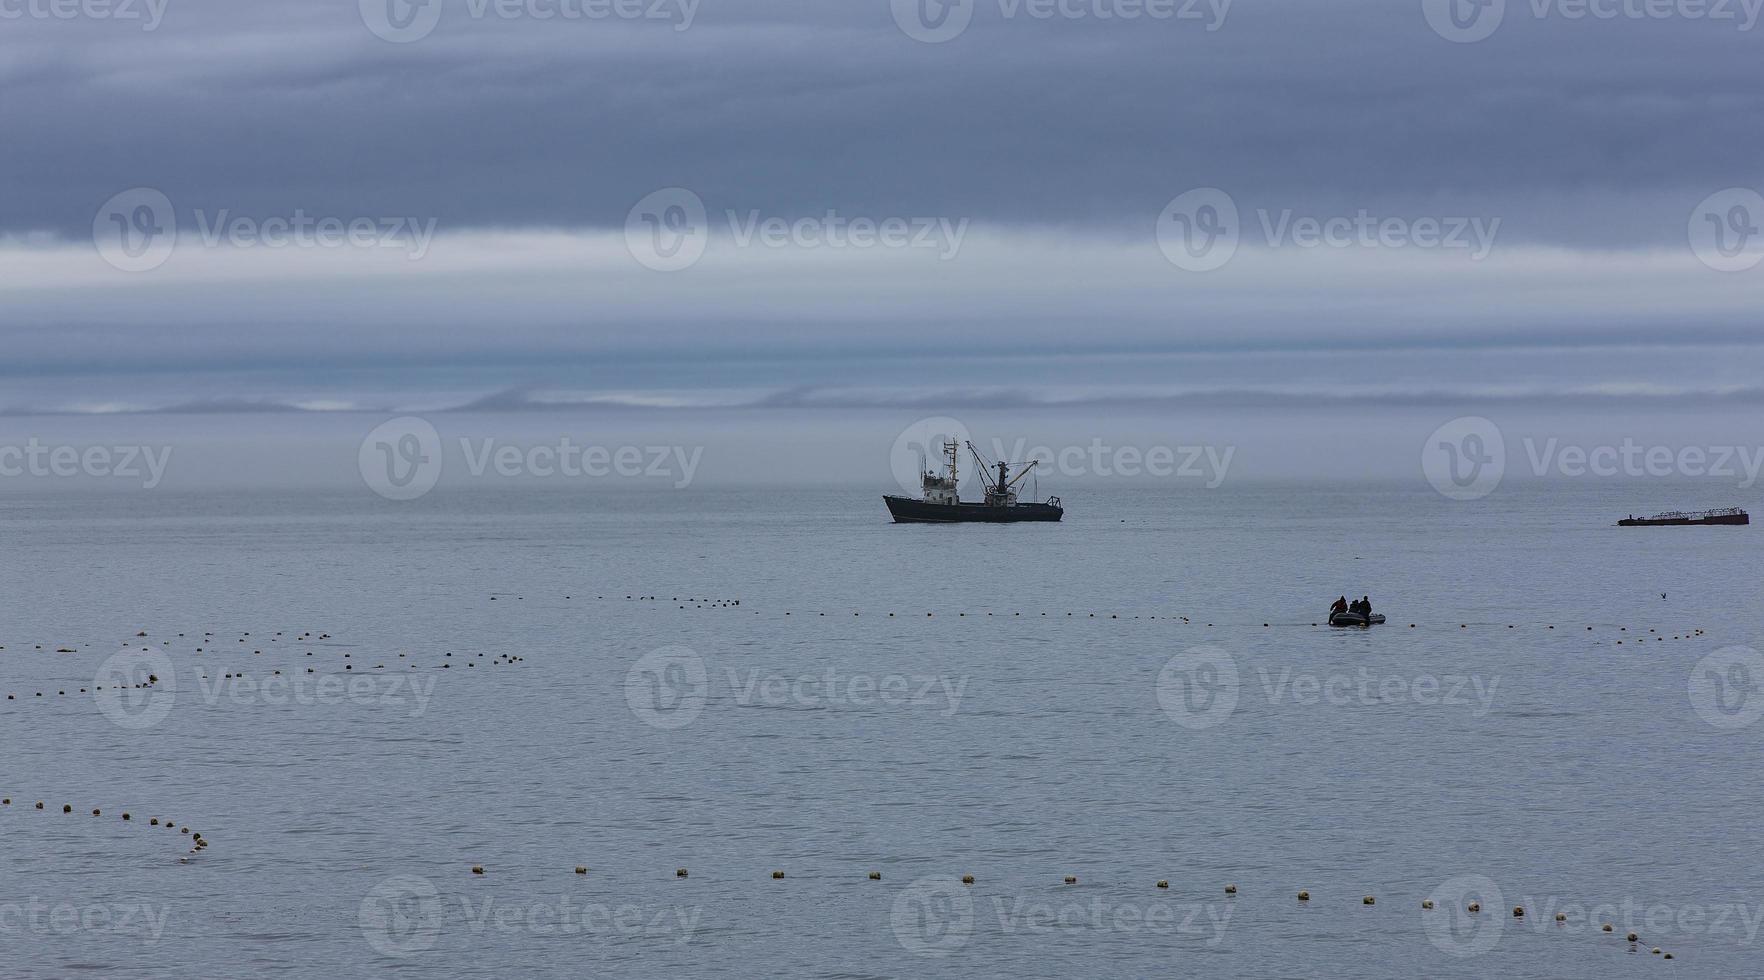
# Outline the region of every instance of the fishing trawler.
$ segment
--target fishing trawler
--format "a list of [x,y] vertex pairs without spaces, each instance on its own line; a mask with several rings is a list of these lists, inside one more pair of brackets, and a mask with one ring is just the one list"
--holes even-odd
[[[945,473],[930,471],[921,461],[922,497],[918,499],[888,495],[883,497],[895,523],[969,523],[1060,522],[1063,516],[1063,505],[1059,497],[1049,497],[1044,503],[1019,502],[1017,488],[1035,469],[1039,460],[1024,464],[988,463],[970,441],[965,445],[988,478],[983,502],[969,503],[960,501],[958,464],[961,446],[952,440],[942,446],[948,465]],[[990,475],[995,469],[997,474],[996,482]],[[1010,475],[1014,467],[1017,471],[1015,478]]]
[[1741,526],[1749,525],[1749,514],[1739,507],[1696,512],[1669,512],[1642,518],[1631,517],[1618,521],[1618,526],[1628,527],[1643,526],[1683,526],[1716,525]]

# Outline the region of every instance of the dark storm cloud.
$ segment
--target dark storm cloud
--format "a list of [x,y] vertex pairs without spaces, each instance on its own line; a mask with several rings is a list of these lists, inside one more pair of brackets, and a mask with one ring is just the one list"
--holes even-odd
[[448,231],[494,227],[618,227],[641,196],[670,184],[694,188],[712,208],[771,214],[957,215],[1000,225],[1087,225],[1142,234],[1173,195],[1198,185],[1226,187],[1243,207],[1318,213],[1501,215],[1508,240],[1600,247],[1682,244],[1689,208],[1712,191],[1764,181],[1764,28],[1711,20],[1536,17],[1530,0],[1510,0],[1501,29],[1480,43],[1452,44],[1430,28],[1419,0],[1245,0],[1196,8],[1203,20],[1036,19],[1008,0],[977,0],[968,30],[946,44],[919,43],[899,28],[888,0],[702,0],[691,21],[472,18],[464,0],[449,0],[431,36],[402,45],[372,35],[355,0],[292,3],[168,0],[156,30],[116,19],[0,19],[0,231],[86,238],[97,207],[118,190],[144,185],[166,191],[186,221],[196,209],[242,215],[424,216]]

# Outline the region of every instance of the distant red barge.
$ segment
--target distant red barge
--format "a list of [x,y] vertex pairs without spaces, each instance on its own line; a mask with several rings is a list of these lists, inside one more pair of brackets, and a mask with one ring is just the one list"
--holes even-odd
[[1645,518],[1630,517],[1618,522],[1618,526],[1630,527],[1641,526],[1674,526],[1719,525],[1740,526],[1749,525],[1749,514],[1739,507],[1698,512],[1668,512]]

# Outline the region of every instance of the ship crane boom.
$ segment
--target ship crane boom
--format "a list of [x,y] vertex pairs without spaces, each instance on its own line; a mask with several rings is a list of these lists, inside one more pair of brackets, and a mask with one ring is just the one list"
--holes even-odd
[[[1021,464],[1013,464],[1004,462],[994,463],[989,462],[970,441],[967,446],[982,471],[989,473],[996,471],[999,475],[996,483],[992,483],[992,489],[1001,494],[1014,489],[1040,462],[1036,460]],[[1020,470],[1014,479],[1009,478],[1008,474],[1013,469]]]

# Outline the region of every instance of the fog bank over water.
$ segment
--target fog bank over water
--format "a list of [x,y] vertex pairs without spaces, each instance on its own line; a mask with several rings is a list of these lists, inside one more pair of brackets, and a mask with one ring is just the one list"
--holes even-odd
[[1525,411],[1540,408],[1649,412],[1682,409],[1746,411],[1764,399],[1764,345],[1694,341],[1678,331],[1628,342],[1572,344],[1539,336],[1500,346],[1459,345],[1449,340],[1400,346],[1310,338],[1301,346],[1201,345],[1174,330],[1159,343],[1134,348],[1040,344],[999,352],[977,349],[959,332],[937,343],[854,349],[760,347],[737,354],[721,350],[609,351],[537,359],[504,350],[467,362],[425,358],[419,349],[401,355],[337,357],[323,364],[236,355],[214,365],[119,361],[60,371],[0,364],[0,416],[329,412],[551,412],[561,410],[671,413],[686,409],[896,409],[926,413],[963,409],[1186,413],[1218,409],[1409,408],[1475,404]]
[[[1005,411],[972,408],[933,413],[884,409],[834,409],[470,411],[400,415],[360,412],[17,417],[6,420],[0,444],[0,494],[98,490],[163,493],[203,489],[352,488],[369,493],[365,475],[406,464],[399,438],[413,420],[433,427],[434,441],[422,443],[420,457],[439,459],[435,483],[443,491],[521,487],[579,493],[699,493],[744,486],[830,486],[893,494],[918,466],[914,427],[927,419],[952,419],[986,456],[1044,460],[1033,480],[1041,495],[1061,494],[1070,502],[1115,487],[1166,487],[1180,493],[1223,493],[1265,482],[1331,484],[1387,481],[1426,492],[1430,484],[1422,461],[1441,427],[1463,417],[1487,419],[1504,440],[1505,486],[1548,480],[1578,485],[1632,483],[1637,507],[1752,505],[1758,498],[1764,439],[1738,413],[1692,409],[1660,411],[1567,410],[1442,404],[1428,407],[1351,405],[1300,411],[1239,407],[1187,411],[1030,409]],[[108,470],[68,462],[94,449],[107,450]],[[57,449],[75,473],[57,473],[47,462]],[[139,454],[136,474],[116,472],[129,452]],[[970,479],[979,467],[964,451],[962,469]],[[164,460],[157,478],[145,471],[154,460]],[[33,471],[27,455],[35,448],[41,464]],[[1475,506],[1498,506],[1498,495]]]

